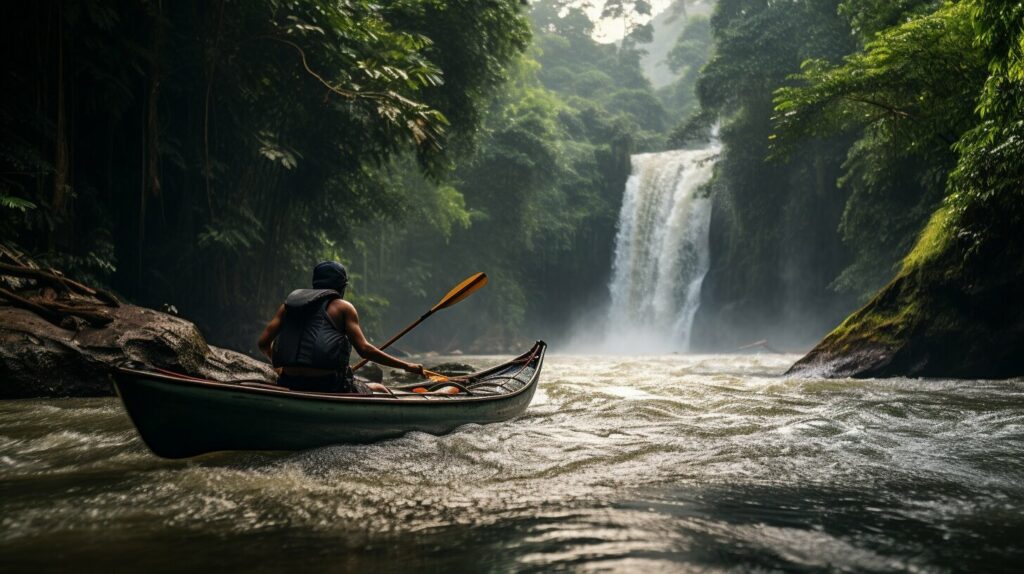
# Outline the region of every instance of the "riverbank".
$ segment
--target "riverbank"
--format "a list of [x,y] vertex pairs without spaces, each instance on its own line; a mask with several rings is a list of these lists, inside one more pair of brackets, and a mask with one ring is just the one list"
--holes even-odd
[[197,327],[192,323],[175,315],[126,303],[110,294],[74,281],[59,272],[43,269],[13,249],[0,244],[0,399],[108,396],[114,394],[108,376],[119,366],[137,363],[217,380],[275,380],[270,366],[240,353],[208,345]]

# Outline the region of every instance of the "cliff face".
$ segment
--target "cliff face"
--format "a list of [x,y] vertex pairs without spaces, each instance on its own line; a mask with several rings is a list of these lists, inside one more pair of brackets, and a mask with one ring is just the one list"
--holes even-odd
[[896,376],[974,378],[1005,378],[1024,374],[1024,239],[1020,233],[995,237],[968,251],[946,227],[947,212],[941,209],[932,219],[897,276],[866,305],[853,314],[791,368],[788,374],[803,376],[850,377],[859,378]]
[[829,285],[850,260],[837,229],[848,194],[835,185],[840,168],[835,149],[843,142],[825,142],[820,152],[782,164],[757,161],[757,169],[751,168],[755,160],[741,156],[725,137],[726,149],[717,167],[711,190],[710,267],[702,285],[701,300],[693,326],[693,349],[701,351],[730,351],[757,340],[767,340],[773,347],[785,349],[808,348],[856,306],[854,296],[837,292]]

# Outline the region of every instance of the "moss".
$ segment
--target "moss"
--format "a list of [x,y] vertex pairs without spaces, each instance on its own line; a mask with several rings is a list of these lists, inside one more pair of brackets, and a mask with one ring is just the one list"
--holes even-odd
[[865,343],[894,348],[904,344],[909,334],[927,322],[932,329],[955,329],[962,325],[962,316],[951,309],[935,308],[925,285],[941,284],[944,279],[960,270],[955,257],[950,256],[955,247],[950,229],[950,210],[941,207],[932,216],[910,252],[904,259],[896,277],[862,308],[850,316],[827,336],[823,342],[834,346],[843,352],[848,352]]
[[969,255],[952,230],[949,210],[941,209],[933,215],[896,277],[864,306],[845,320],[791,370],[846,377],[907,376],[930,376],[982,378],[1015,376],[1024,373],[1024,307],[1018,304],[1024,283],[1024,258],[1018,257],[1024,238],[1010,234],[989,240],[984,250]]
[[903,260],[900,274],[904,274],[920,268],[947,252],[951,246],[953,236],[949,223],[951,215],[949,208],[944,207],[937,210],[931,217],[911,251]]
[[903,339],[909,326],[915,323],[920,313],[920,303],[911,295],[914,290],[912,274],[904,270],[865,305],[846,319],[823,340],[822,344],[827,344],[844,352],[852,351],[857,346],[867,342],[888,347],[898,346]]

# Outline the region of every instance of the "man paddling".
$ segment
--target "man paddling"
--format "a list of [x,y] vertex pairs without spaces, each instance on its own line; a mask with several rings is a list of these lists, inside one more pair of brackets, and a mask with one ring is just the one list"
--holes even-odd
[[405,362],[382,351],[367,341],[361,329],[357,312],[354,306],[343,298],[348,279],[345,267],[337,262],[323,261],[313,269],[312,289],[300,289],[293,291],[279,308],[259,339],[258,346],[280,372],[278,384],[293,390],[323,392],[371,394],[375,391],[387,391],[383,385],[355,380],[349,365],[350,353],[353,346],[362,358],[381,364],[425,376],[423,365]]

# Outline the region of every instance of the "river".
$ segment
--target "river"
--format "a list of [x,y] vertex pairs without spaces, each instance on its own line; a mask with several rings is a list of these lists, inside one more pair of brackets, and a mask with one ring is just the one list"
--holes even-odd
[[[190,569],[401,572],[698,571],[1012,571],[1024,561],[1024,381],[869,380],[847,381],[788,379],[780,375],[796,357],[772,355],[619,357],[551,354],[537,396],[524,417],[503,424],[464,427],[442,438],[418,433],[372,445],[331,447],[296,453],[220,453],[186,461],[163,461],[147,452],[115,399],[27,400],[0,403],[0,570],[79,568],[162,571]],[[498,361],[494,358],[471,358],[478,366]]]

